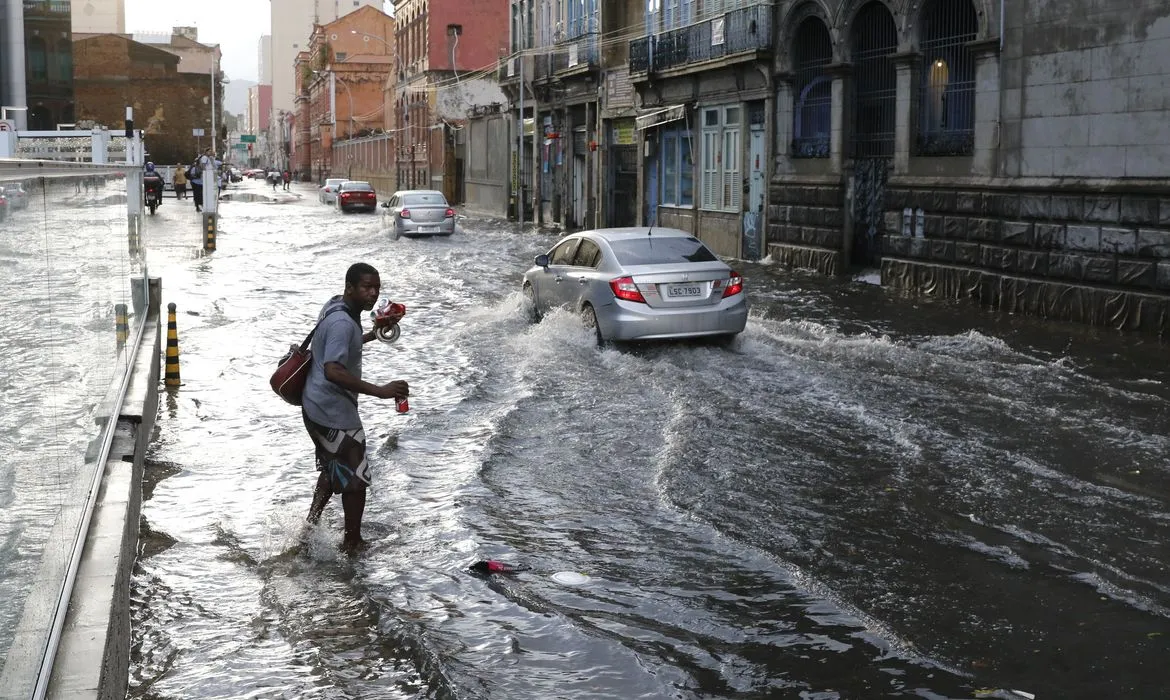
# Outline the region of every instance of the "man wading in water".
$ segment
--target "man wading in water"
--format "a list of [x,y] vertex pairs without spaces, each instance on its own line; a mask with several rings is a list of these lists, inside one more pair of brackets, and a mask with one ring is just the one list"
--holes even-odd
[[[380,277],[376,269],[366,263],[355,263],[346,272],[344,294],[330,299],[321,310],[318,327],[311,341],[312,360],[303,395],[302,418],[315,447],[317,468],[320,472],[307,520],[316,525],[333,492],[342,494],[345,528],[342,549],[352,552],[364,544],[361,535],[361,525],[371,473],[366,458],[366,440],[357,405],[357,394],[364,394],[385,399],[405,398],[409,393],[408,383],[402,380],[376,385],[362,380],[362,345],[376,337],[373,331],[362,334],[361,314],[373,308],[380,294]],[[390,315],[375,321],[375,326],[392,325],[402,317]]]

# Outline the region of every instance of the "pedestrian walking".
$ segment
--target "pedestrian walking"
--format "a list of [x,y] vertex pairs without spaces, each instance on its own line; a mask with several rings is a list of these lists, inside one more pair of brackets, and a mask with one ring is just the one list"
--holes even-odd
[[289,186],[291,179],[291,175],[290,170],[286,169],[282,172],[283,190],[289,191]]
[[187,187],[188,181],[184,167],[177,167],[173,177],[173,186],[176,199],[187,199]]
[[187,177],[191,186],[195,209],[198,213],[202,211],[203,199],[203,187],[202,158],[197,156],[196,160],[187,170]]
[[[302,419],[315,447],[316,467],[319,473],[307,520],[316,525],[333,493],[341,493],[344,516],[344,537],[341,549],[353,552],[363,545],[361,530],[367,491],[372,479],[366,452],[366,438],[358,410],[357,397],[362,394],[384,399],[405,399],[409,393],[408,383],[400,379],[378,386],[362,379],[362,345],[376,338],[374,331],[362,333],[361,315],[373,309],[381,290],[380,274],[367,263],[355,263],[346,271],[344,293],[329,300],[320,311],[317,329],[311,341],[312,360],[303,393]],[[388,315],[375,321],[375,327],[396,324],[401,316]]]

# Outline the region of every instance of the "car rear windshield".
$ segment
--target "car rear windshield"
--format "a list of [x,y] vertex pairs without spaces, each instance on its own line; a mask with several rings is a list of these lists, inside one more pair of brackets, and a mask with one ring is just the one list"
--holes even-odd
[[355,190],[364,191],[372,191],[373,189],[369,183],[363,182],[346,182],[341,186],[343,190],[351,191]]
[[712,262],[719,260],[701,241],[692,237],[680,237],[676,236],[655,238],[651,236],[611,241],[610,246],[619,262],[624,266],[682,263]]
[[403,204],[409,206],[448,206],[443,194],[435,193],[433,194],[408,194],[403,196]]

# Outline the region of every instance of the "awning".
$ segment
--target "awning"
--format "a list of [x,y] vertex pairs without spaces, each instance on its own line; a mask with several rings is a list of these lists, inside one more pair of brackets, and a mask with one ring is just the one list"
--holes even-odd
[[682,119],[686,116],[686,109],[685,105],[675,105],[643,115],[636,117],[636,125],[638,130],[642,130],[658,126],[663,124]]

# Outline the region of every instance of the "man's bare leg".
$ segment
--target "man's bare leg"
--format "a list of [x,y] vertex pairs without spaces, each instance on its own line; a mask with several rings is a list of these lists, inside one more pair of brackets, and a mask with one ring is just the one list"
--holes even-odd
[[332,494],[332,484],[326,471],[322,470],[320,472],[307,519],[310,524],[317,524]]
[[343,493],[342,497],[345,525],[345,534],[341,548],[352,551],[360,547],[366,543],[361,536],[361,526],[366,500],[366,489],[361,489],[360,491]]

